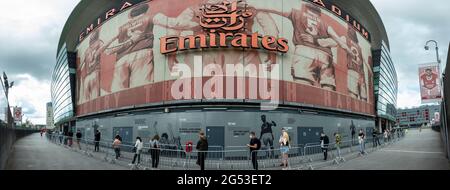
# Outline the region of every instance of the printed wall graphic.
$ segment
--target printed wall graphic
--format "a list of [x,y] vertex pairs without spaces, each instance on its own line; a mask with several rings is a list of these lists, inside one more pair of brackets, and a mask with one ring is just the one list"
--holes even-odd
[[[298,103],[374,115],[373,80],[371,46],[367,36],[362,35],[365,31],[348,22],[325,7],[309,1],[297,0],[287,0],[274,4],[272,0],[192,0],[188,1],[170,0],[153,0],[129,5],[124,9],[84,36],[77,48],[78,53],[77,98],[78,116],[101,111],[131,106],[180,100],[173,96],[172,86],[185,79],[190,85],[179,89],[192,88],[192,96],[181,100],[206,99],[213,97],[220,99],[267,100],[263,95],[254,96],[254,91],[260,91],[262,87],[251,86],[253,78],[266,79],[270,90],[277,82],[280,86],[276,96],[281,103]],[[176,65],[185,62],[193,71],[195,58],[200,56],[202,71],[212,64],[226,72],[227,65],[246,69],[230,73],[204,73],[200,76],[174,76],[173,73],[178,71]],[[214,79],[212,92],[205,92],[194,96],[194,89],[198,84],[189,80],[199,81],[200,85],[207,86]],[[275,65],[280,69],[279,73],[274,72]],[[233,97],[226,96],[228,91]]]
[[441,83],[441,81],[439,75],[440,70],[439,68],[439,64],[435,63],[433,64],[428,64],[420,65],[419,70],[420,87],[421,91],[422,103],[427,103],[440,102],[442,98]]
[[14,107],[13,112],[14,110],[14,121],[17,122],[22,122],[23,112],[22,113],[22,108],[20,107]]

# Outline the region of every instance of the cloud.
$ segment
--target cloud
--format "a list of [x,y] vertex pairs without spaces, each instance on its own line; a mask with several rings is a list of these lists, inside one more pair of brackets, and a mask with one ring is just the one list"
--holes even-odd
[[80,1],[76,0],[42,0],[38,1],[20,0],[2,2],[2,9],[0,12],[0,24],[2,28],[0,31],[0,41],[2,42],[0,46],[0,67],[11,75],[20,74],[28,74],[39,79],[50,79],[52,69],[55,64],[57,46],[59,37],[66,20],[74,7]]
[[15,81],[16,85],[11,91],[10,97],[12,106],[18,105],[23,107],[25,117],[31,119],[33,123],[45,124],[46,108],[45,103],[51,101],[50,92],[51,73],[56,63],[56,54],[58,41],[64,25],[68,17],[79,0],[41,0],[37,1],[23,0],[3,1],[0,10],[0,68],[8,74],[11,81]]
[[392,58],[396,66],[399,79],[398,107],[411,107],[421,105],[420,96],[418,69],[418,65],[425,63],[436,62],[436,56],[433,46],[432,51],[425,51],[424,48],[426,41],[433,39],[439,42],[441,61],[445,62],[447,58],[448,47],[450,39],[448,35],[450,32],[450,20],[446,19],[450,17],[450,12],[447,10],[448,6],[444,6],[449,1],[441,0],[436,0],[431,3],[427,1],[417,0],[371,0],[382,18],[386,28],[390,42]]
[[[2,2],[0,13],[0,68],[10,75],[10,79],[16,81],[16,87],[11,90],[12,105],[21,105],[27,113],[25,117],[29,117],[35,123],[45,124],[45,103],[50,101],[50,90],[51,72],[55,64],[56,54],[59,37],[66,20],[79,0],[41,0],[37,1],[23,0]],[[436,0],[432,3],[420,0],[370,0],[379,12],[386,26],[390,42],[392,56],[398,72],[399,80],[399,94],[398,107],[408,107],[420,105],[418,70],[418,64],[435,61],[434,51],[424,51],[423,47],[425,42],[430,39],[436,39],[440,44],[440,52],[441,58],[445,63],[448,49],[450,26],[450,14],[446,0]]]
[[51,101],[50,88],[50,81],[42,82],[32,76],[28,74],[21,74],[12,76],[14,78],[21,82],[17,84],[12,88],[11,88],[9,97],[11,106],[15,106],[22,107],[25,115],[24,121],[27,118],[31,120],[35,124],[46,124],[46,103]]

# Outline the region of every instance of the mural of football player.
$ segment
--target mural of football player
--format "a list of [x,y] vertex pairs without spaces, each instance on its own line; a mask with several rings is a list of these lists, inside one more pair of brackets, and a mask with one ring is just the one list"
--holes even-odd
[[428,68],[424,71],[426,72],[422,74],[420,78],[421,84],[422,87],[427,90],[427,95],[430,96],[432,95],[432,91],[437,87],[438,87],[438,76],[432,69]]
[[[182,32],[192,32],[193,35],[204,34],[205,32],[199,24],[202,13],[201,9],[204,4],[195,2],[189,6],[177,17],[168,17],[162,13],[158,13],[155,17],[159,20],[166,20],[168,24],[159,23],[157,24],[169,29],[168,31],[169,35],[177,36],[181,36]],[[172,72],[175,65],[180,63],[184,63],[193,68],[193,56],[202,56],[201,52],[195,51],[197,52],[191,52],[188,54],[178,55],[174,53],[168,55],[168,67],[170,72]],[[210,52],[207,56],[203,57],[203,61],[205,64],[210,64],[212,63],[222,65],[224,64],[224,58],[223,53],[219,52]],[[205,4],[216,4],[223,1],[219,0],[206,0]]]
[[354,30],[352,25],[347,25],[349,26],[348,31],[347,45],[348,45],[347,61],[348,71],[348,87],[349,95],[354,98],[366,101],[368,100],[368,96],[367,83],[366,77],[365,68],[370,69],[370,66],[364,66],[367,64],[363,58],[362,52],[362,48],[360,47],[359,42],[356,31]]
[[[206,0],[205,3],[196,4],[189,7],[176,18],[169,18],[162,14],[158,14],[158,18],[167,20],[170,26],[169,29],[187,30],[191,30],[195,35],[200,34],[204,34],[205,30],[200,25],[200,19],[202,16],[202,9],[204,6],[217,5],[222,4],[224,0]],[[241,54],[236,55],[236,51],[230,52],[216,52],[208,52],[208,56],[203,57],[204,65],[213,63],[218,64],[223,68],[224,63],[225,64],[252,63],[258,66],[261,62],[259,55],[257,51],[247,51],[244,56]],[[277,36],[279,32],[273,19],[269,14],[263,12],[259,12],[254,8],[250,6],[245,7],[241,6],[244,4],[239,4],[239,9],[247,8],[247,11],[251,11],[255,18],[254,19],[250,18],[245,25],[244,30],[239,32],[251,34],[253,30],[253,27],[256,21],[263,29],[264,34]],[[269,54],[265,62],[275,64],[276,62],[276,54]],[[169,69],[174,64],[169,58]],[[189,62],[189,58],[186,58],[187,62]],[[244,3],[247,1],[241,1]]]
[[84,55],[82,58],[80,67],[82,72],[82,76],[80,76],[80,92],[79,96],[81,103],[94,99],[100,96],[100,60],[102,48],[104,47],[104,42],[100,38],[100,33],[101,27],[99,29],[92,33],[89,40],[89,46],[84,53]]
[[148,13],[150,8],[148,4],[141,4],[131,10],[129,14],[129,18],[128,22],[119,28],[119,33],[115,38],[115,43],[112,43],[113,47],[108,47],[106,51],[107,54],[116,54],[117,61],[115,67],[113,80],[112,81],[111,92],[116,92],[131,88],[142,86],[154,82],[154,65],[153,44],[154,40],[153,29],[154,25],[152,16]]
[[[260,34],[263,35],[278,36],[280,32],[277,27],[275,20],[268,13],[260,11],[255,7],[259,3],[250,3],[246,5],[249,1],[245,0],[242,0],[240,4],[239,3],[239,8],[243,11],[251,12],[253,16],[247,19],[244,28],[241,32],[245,34],[250,35],[255,32],[254,27],[257,23],[261,28],[262,30]],[[248,50],[244,52],[244,56],[227,56],[226,64],[244,64],[244,68],[248,64],[254,64],[258,68],[262,64],[266,64],[269,66],[273,65],[277,63],[276,59],[277,57],[276,53],[272,52],[265,53],[267,56],[262,60],[258,51],[254,50]],[[251,72],[246,76],[258,76],[258,70]],[[268,67],[270,72],[271,67]]]
[[312,4],[305,4],[298,8],[294,8],[287,12],[283,12],[271,9],[259,9],[262,11],[279,15],[291,20],[294,28],[293,43],[295,46],[295,51],[291,70],[291,74],[295,82],[302,84],[314,86],[329,90],[336,91],[335,68],[333,64],[333,56],[332,49],[339,46],[345,49],[348,49],[345,37],[339,37],[333,28],[322,21],[322,13],[320,8]]

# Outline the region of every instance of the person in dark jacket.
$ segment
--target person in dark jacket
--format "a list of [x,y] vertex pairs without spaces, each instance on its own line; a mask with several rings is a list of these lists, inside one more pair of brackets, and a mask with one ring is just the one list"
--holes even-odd
[[82,134],[80,130],[77,130],[76,137],[76,141],[79,148],[81,151],[81,147],[80,143],[82,136]]
[[152,168],[158,168],[160,155],[161,149],[160,143],[160,139],[159,135],[155,135],[150,142],[150,151],[152,162]]
[[350,127],[352,140],[352,144],[355,144],[355,139],[356,131],[356,127],[353,122],[353,120]]
[[94,144],[95,148],[94,149],[95,152],[99,152],[99,144],[101,140],[101,132],[100,134],[99,130],[96,130],[94,137],[94,142],[95,140]]
[[328,155],[328,150],[329,142],[329,138],[323,131],[321,134],[320,141],[322,150],[324,154],[324,159],[326,162]]
[[373,147],[381,146],[381,144],[379,140],[379,136],[380,132],[379,134],[378,129],[375,128],[372,135],[373,139]]
[[258,170],[257,151],[260,149],[261,145],[261,141],[256,137],[256,133],[255,132],[251,132],[250,135],[250,139],[251,139],[249,144],[247,144],[247,147],[249,147],[252,161],[253,166],[255,170]]
[[200,165],[202,171],[206,170],[205,169],[205,160],[207,155],[208,147],[209,147],[207,139],[204,133],[202,132],[200,132],[199,137],[200,139],[197,144],[196,148],[198,152],[198,155],[197,164]]
[[71,147],[73,143],[73,135],[74,135],[72,131],[69,131],[68,134],[68,146]]

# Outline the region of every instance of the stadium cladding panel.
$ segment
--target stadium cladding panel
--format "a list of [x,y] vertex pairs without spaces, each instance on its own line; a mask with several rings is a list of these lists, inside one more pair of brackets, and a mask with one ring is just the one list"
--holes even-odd
[[[131,143],[138,135],[146,141],[157,134],[162,137],[162,143],[180,145],[190,141],[197,142],[199,131],[205,131],[212,146],[242,146],[249,142],[249,131],[255,131],[268,145],[274,140],[275,147],[282,127],[288,129],[294,144],[316,143],[322,130],[331,136],[336,131],[349,138],[351,129],[369,131],[375,127],[375,112],[373,87],[372,50],[381,48],[381,40],[388,41],[382,22],[373,6],[368,0],[330,1],[288,0],[245,0],[239,1],[205,0],[184,0],[120,1],[100,0],[92,1],[82,0],[72,13],[63,30],[59,46],[66,44],[67,51],[76,53],[76,94],[75,103],[76,126],[89,138],[93,138],[95,130],[99,129],[104,140],[112,139],[113,135],[120,134],[126,142]],[[262,109],[261,104],[270,101],[279,103],[277,110]],[[262,129],[262,118],[264,114],[271,129]],[[234,68],[245,68],[225,72],[230,65]],[[186,74],[183,69],[190,69],[191,73]]]

